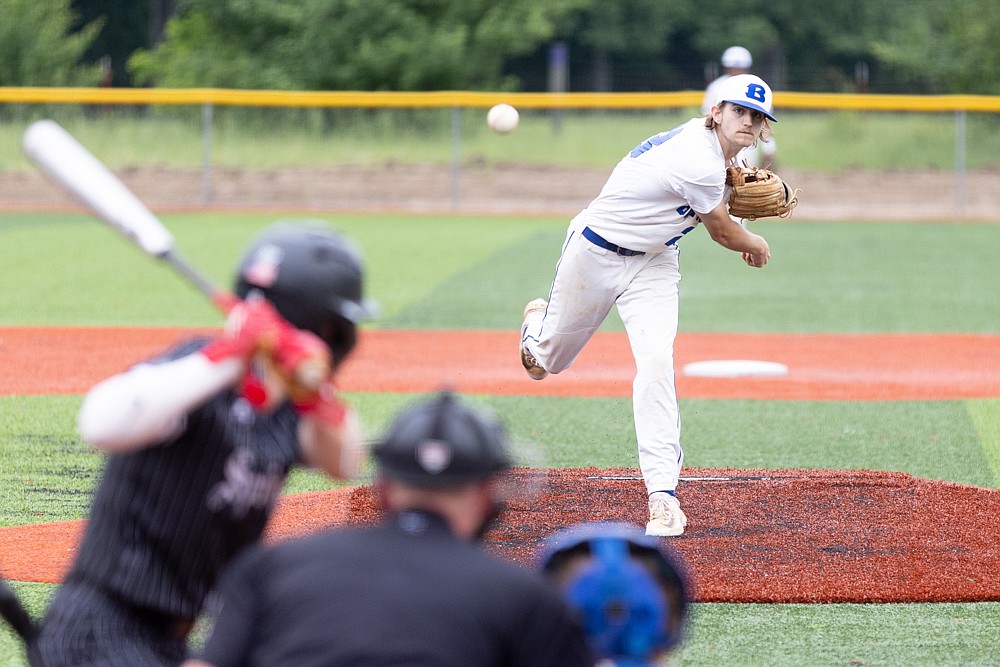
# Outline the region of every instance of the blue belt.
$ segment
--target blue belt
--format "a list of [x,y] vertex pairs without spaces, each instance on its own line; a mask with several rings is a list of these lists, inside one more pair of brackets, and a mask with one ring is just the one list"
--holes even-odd
[[646,253],[642,251],[636,251],[621,247],[606,240],[595,232],[590,227],[585,227],[582,233],[584,237],[596,245],[622,256],[640,256]]

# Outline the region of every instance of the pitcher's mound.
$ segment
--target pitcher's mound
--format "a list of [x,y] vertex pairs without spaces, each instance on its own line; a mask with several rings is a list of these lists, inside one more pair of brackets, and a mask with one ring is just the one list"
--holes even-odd
[[[695,601],[709,602],[945,602],[1000,601],[1000,543],[994,522],[1000,514],[1000,490],[927,480],[900,473],[868,471],[685,469],[677,494],[690,521],[684,536],[664,539],[680,553],[692,574]],[[514,479],[532,492],[511,506],[487,537],[487,547],[499,555],[533,567],[540,540],[560,528],[584,521],[622,520],[642,525],[646,522],[645,489],[636,469],[581,469],[515,470]],[[75,552],[84,521],[0,528],[0,570],[11,580],[60,582]],[[364,487],[290,495],[281,498],[267,534],[268,541],[284,539],[339,525],[375,523],[380,517],[372,487]]]
[[[903,473],[864,471],[686,469],[677,493],[690,522],[683,537],[663,538],[680,552],[692,573],[696,600],[704,602],[891,602],[1000,601],[1000,542],[993,522],[1000,513],[1000,491],[918,478]],[[488,547],[500,555],[533,566],[540,539],[562,527],[584,521],[619,520],[645,525],[646,517],[644,485],[635,469],[582,468],[517,471],[540,490],[533,497],[511,506],[487,537]],[[351,490],[347,522],[374,522],[378,515],[370,486]]]

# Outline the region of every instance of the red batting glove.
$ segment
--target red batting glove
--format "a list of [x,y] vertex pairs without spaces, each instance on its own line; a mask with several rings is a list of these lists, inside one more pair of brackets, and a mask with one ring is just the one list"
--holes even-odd
[[327,381],[320,386],[318,390],[306,397],[298,399],[293,398],[293,405],[299,414],[318,420],[330,426],[338,428],[344,425],[349,410],[347,405],[339,399],[333,381]]
[[289,326],[283,329],[273,352],[273,360],[280,374],[285,381],[289,394],[293,400],[310,398],[331,375],[331,357],[329,348],[323,340],[311,332]]
[[222,333],[202,349],[202,353],[211,361],[216,362],[233,358],[249,361],[257,351],[273,349],[280,339],[284,329],[291,328],[269,301],[259,297],[249,299],[238,303],[232,307],[226,320]]
[[211,296],[212,301],[223,313],[228,315],[230,311],[242,302],[236,295],[224,290],[218,289],[213,292]]

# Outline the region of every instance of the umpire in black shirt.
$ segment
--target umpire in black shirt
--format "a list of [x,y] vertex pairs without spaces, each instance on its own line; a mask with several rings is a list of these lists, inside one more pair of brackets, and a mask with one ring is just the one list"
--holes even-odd
[[449,391],[402,411],[373,451],[377,464],[376,490],[386,517],[380,525],[330,531],[254,550],[237,561],[220,588],[222,605],[200,660],[189,660],[184,667],[233,667],[237,665],[268,665],[488,667],[496,665],[589,666],[594,664],[583,633],[557,592],[536,573],[488,554],[476,543],[500,508],[499,482],[510,465],[503,428],[491,414],[465,404]]

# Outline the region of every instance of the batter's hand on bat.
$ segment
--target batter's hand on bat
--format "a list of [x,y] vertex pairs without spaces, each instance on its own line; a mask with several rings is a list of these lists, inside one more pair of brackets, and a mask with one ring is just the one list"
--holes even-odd
[[260,297],[251,298],[231,306],[221,334],[203,348],[202,353],[212,361],[217,362],[227,359],[237,359],[248,363],[260,351],[271,353],[277,345],[284,329],[291,326],[280,315],[270,302]]
[[330,378],[332,365],[330,350],[326,343],[312,332],[297,329],[287,324],[281,331],[277,344],[272,353],[272,358],[278,372],[284,380],[287,393],[293,402],[311,399]]
[[244,364],[247,370],[242,385],[242,392],[254,405],[265,409],[286,396],[294,400],[301,400],[314,394],[331,375],[330,349],[319,337],[307,331],[297,329],[284,319],[269,301],[258,295],[251,295],[245,300],[236,302],[231,306],[221,335],[208,344],[201,352],[212,361],[237,360]]

